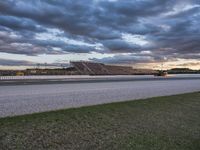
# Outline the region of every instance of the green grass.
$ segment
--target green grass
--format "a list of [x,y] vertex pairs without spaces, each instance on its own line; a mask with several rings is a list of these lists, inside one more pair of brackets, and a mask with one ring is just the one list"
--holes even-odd
[[144,100],[132,101],[108,104],[86,107],[49,112],[0,119],[0,149],[28,150],[31,149],[60,149],[58,150],[67,149],[85,149],[89,150],[100,149],[104,150],[115,149],[121,150],[125,149],[144,150],[200,150],[200,92],[180,95],[154,98]]

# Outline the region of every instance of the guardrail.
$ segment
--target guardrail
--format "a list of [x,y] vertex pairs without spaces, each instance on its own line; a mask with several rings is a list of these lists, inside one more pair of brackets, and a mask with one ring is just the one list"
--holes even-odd
[[[98,78],[103,79],[124,78],[122,77],[127,78],[159,78],[152,75],[117,75],[111,76],[113,75],[101,76],[97,76],[81,75],[47,75],[33,75],[31,76],[0,76],[0,81],[9,80],[22,80],[41,79],[100,79]],[[172,78],[170,77],[177,78],[200,78],[200,74],[177,74],[175,75],[170,75],[166,77],[168,78]],[[164,77],[159,77],[162,78]]]
[[61,76],[0,76],[0,80],[18,80],[33,79],[64,79],[69,77],[67,76],[63,76],[65,75]]
[[96,79],[103,78],[107,79],[112,78],[131,77],[131,78],[135,77],[133,78],[144,77],[148,77],[148,78],[151,76],[147,75],[142,76],[126,75],[122,75],[108,76],[110,75],[106,76],[97,76],[81,75],[47,75],[49,76],[43,75],[36,75],[32,76],[0,76],[0,81],[9,80],[28,80],[35,79],[33,80],[37,79],[35,80],[44,79]]
[[[114,76],[95,76],[83,75],[47,75],[49,76],[45,75],[34,75],[32,76],[0,76],[0,81],[7,80],[28,80],[35,79],[33,80],[46,79],[89,79],[96,78],[94,79],[99,78],[110,78]],[[115,76],[116,77],[121,77],[119,76]]]

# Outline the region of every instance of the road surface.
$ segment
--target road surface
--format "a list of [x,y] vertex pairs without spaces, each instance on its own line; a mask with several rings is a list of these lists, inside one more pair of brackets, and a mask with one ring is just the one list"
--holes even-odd
[[200,74],[177,74],[175,75],[169,75],[166,77],[162,77],[150,75],[117,75],[113,76],[109,75],[103,76],[99,76],[79,75],[51,75],[45,76],[47,75],[29,76],[0,76],[0,86],[17,85],[23,85],[42,84],[56,84],[75,83],[80,83],[105,82],[116,81],[114,82],[129,81],[141,81],[160,80],[169,80],[196,79],[200,79]]
[[106,103],[131,100],[160,96],[170,95],[191,92],[200,91],[200,78],[192,79],[185,78],[187,79],[159,80],[144,80],[126,81],[116,82],[112,81],[108,82],[81,82],[57,84],[41,84],[19,85],[0,85],[0,117],[12,116],[25,114],[29,114],[39,112],[54,110],[68,108],[85,106]]

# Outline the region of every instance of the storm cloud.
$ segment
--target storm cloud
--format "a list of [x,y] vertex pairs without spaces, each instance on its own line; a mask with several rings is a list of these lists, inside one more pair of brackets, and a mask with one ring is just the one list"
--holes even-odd
[[[112,57],[96,58],[90,58],[90,60],[112,63],[146,62],[163,61],[178,59],[191,59],[200,60],[200,1],[192,0],[132,0],[75,0],[77,1],[67,0],[8,0],[4,1],[0,1],[0,52],[14,54],[37,56],[41,54],[50,54],[55,55],[59,54],[80,53],[85,53],[116,54]],[[3,60],[0,63],[3,64]]]
[[0,65],[5,66],[32,66],[37,64],[32,63],[34,62],[24,61],[18,60],[4,59],[0,59]]

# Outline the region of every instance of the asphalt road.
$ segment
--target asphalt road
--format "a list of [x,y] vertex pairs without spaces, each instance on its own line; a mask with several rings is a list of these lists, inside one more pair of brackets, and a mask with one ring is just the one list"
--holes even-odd
[[0,86],[0,117],[12,116],[16,115],[29,114],[33,113],[60,109],[76,107],[92,105],[122,101],[139,99],[151,97],[160,96],[170,95],[189,92],[200,91],[200,79],[189,79],[185,79],[169,80],[142,80],[130,81],[112,82],[114,81],[106,82],[83,82],[56,84],[38,84],[22,85],[18,85]]
[[126,75],[106,76],[94,76],[80,75],[76,75],[66,76],[68,75],[46,76],[7,76],[9,77],[0,76],[0,86],[20,85],[30,85],[37,84],[35,85],[42,84],[57,84],[76,83],[88,83],[107,82],[113,82],[132,81],[144,81],[171,80],[187,80],[185,79],[195,80],[199,79],[200,81],[200,74],[178,74],[174,75],[169,75],[166,77],[162,77],[150,75]]

